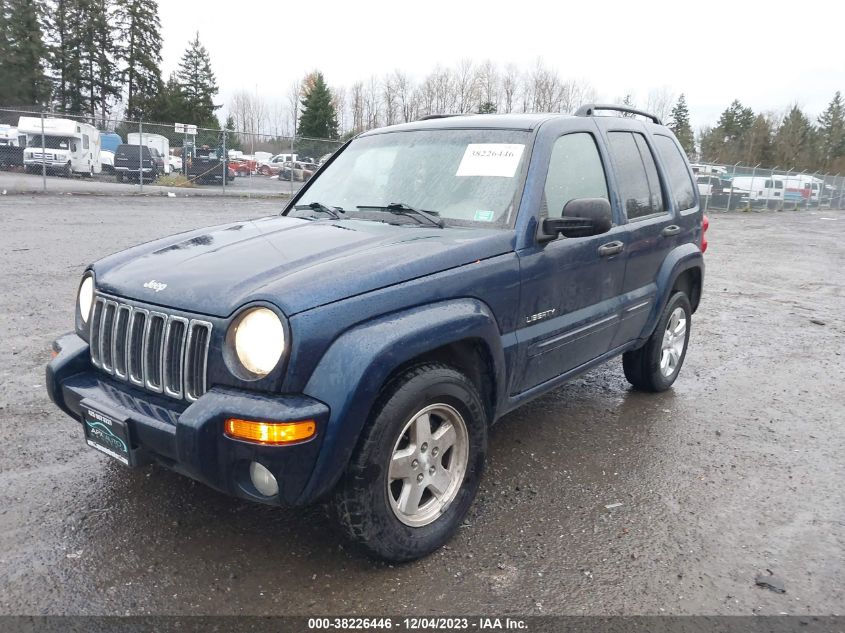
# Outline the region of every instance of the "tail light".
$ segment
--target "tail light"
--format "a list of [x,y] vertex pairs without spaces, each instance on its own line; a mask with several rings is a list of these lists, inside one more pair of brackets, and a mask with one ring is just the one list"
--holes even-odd
[[706,237],[706,233],[709,228],[709,220],[707,216],[703,214],[702,220],[702,224],[701,243],[700,248],[702,253],[706,252],[708,247],[708,243]]

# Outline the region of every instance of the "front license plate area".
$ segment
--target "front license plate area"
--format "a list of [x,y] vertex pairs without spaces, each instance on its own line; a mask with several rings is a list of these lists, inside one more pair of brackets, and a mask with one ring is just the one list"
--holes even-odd
[[127,466],[133,466],[134,462],[127,419],[121,419],[103,412],[88,403],[82,402],[84,433],[87,445],[106,454]]

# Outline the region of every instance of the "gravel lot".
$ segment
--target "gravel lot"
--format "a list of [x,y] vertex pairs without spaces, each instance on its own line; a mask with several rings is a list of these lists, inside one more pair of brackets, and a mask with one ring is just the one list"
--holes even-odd
[[[234,501],[155,465],[130,471],[83,445],[81,426],[60,413],[46,397],[43,374],[51,339],[71,329],[74,293],[85,263],[138,242],[202,225],[275,213],[280,201],[227,198],[172,199],[18,195],[0,197],[2,273],[0,407],[0,613],[326,614],[480,613],[511,614],[841,614],[845,609],[845,316],[845,211],[715,214],[711,224],[704,300],[694,319],[691,346],[681,378],[669,393],[648,396],[629,390],[617,360],[508,415],[492,431],[489,466],[479,496],[464,527],[446,549],[422,561],[401,566],[384,565],[350,552],[322,507],[288,511]],[[785,582],[786,594],[755,587],[755,576],[769,569]]]

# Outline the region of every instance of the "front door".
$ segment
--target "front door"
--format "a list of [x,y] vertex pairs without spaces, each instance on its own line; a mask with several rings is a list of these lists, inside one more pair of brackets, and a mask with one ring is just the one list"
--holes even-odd
[[[625,266],[624,248],[626,240],[624,227],[615,226],[606,234],[576,238],[559,237],[553,241],[535,244],[519,252],[522,278],[521,311],[522,327],[517,333],[521,349],[522,371],[515,379],[512,392],[519,393],[553,379],[606,353],[617,330],[619,317],[617,307]],[[568,133],[557,139],[552,148],[540,212],[540,222],[545,217],[560,217],[567,201],[583,198],[609,198],[606,173],[594,134],[590,131]]]

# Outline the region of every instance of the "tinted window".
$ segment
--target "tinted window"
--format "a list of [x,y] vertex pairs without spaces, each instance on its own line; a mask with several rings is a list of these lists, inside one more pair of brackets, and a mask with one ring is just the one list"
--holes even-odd
[[671,138],[655,134],[654,138],[656,147],[662,159],[673,195],[679,210],[685,210],[693,207],[695,203],[693,188],[686,163],[679,147]]
[[544,209],[549,217],[561,217],[563,208],[570,200],[584,198],[601,198],[608,199],[607,187],[605,174],[595,141],[591,135],[586,133],[577,133],[564,136],[557,140],[552,151],[545,187],[545,202]]
[[663,212],[662,194],[653,157],[641,134],[627,132],[609,132],[610,147],[616,164],[619,191],[627,217],[632,219]]

